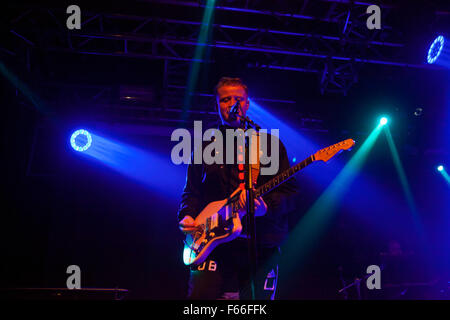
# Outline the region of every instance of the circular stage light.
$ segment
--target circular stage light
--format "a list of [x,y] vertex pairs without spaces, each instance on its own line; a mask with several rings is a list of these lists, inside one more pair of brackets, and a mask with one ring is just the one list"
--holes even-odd
[[91,146],[92,142],[92,137],[90,133],[86,130],[82,129],[78,130],[76,130],[72,135],[70,139],[71,146],[72,146],[74,150],[81,152],[85,151]]
[[386,125],[388,122],[388,118],[384,117],[380,118],[380,122],[379,120],[380,125]]
[[427,57],[427,61],[429,64],[433,64],[437,59],[441,53],[444,46],[444,37],[441,35],[435,39],[429,49]]
[[443,171],[444,169],[445,168],[441,165],[440,164],[437,168],[438,171]]

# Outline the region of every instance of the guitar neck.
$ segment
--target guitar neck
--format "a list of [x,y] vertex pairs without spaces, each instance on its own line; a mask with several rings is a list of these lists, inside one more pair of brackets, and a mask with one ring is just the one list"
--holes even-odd
[[255,193],[255,197],[263,196],[278,186],[286,181],[292,176],[315,161],[316,161],[314,155],[310,156],[301,162],[293,166],[279,174],[275,177],[263,185],[256,189]]

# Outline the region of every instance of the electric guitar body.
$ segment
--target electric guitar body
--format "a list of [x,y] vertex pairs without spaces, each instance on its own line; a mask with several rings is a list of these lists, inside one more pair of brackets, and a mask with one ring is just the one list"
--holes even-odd
[[183,260],[186,265],[197,265],[203,263],[211,252],[220,244],[231,241],[238,237],[242,230],[241,217],[246,213],[241,209],[237,209],[237,204],[236,202],[242,189],[238,189],[227,199],[212,202],[207,205],[194,220],[195,225],[198,226],[198,231],[187,235],[184,242],[185,244],[183,255]]

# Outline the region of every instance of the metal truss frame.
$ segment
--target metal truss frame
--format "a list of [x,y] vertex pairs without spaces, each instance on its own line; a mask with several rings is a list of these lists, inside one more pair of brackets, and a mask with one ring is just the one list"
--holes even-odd
[[[83,17],[81,30],[68,30],[65,26],[66,12],[60,8],[29,7],[10,21],[9,36],[22,45],[22,49],[1,47],[3,53],[9,55],[21,55],[16,50],[24,50],[28,56],[31,50],[41,50],[55,52],[164,60],[163,99],[157,109],[159,113],[181,107],[182,97],[185,93],[189,66],[192,62],[214,63],[215,55],[210,59],[194,59],[195,48],[200,45],[206,46],[217,52],[234,55],[246,63],[247,68],[274,69],[289,72],[305,72],[317,74],[321,93],[347,93],[358,79],[358,70],[367,64],[380,65],[387,67],[420,68],[434,69],[438,67],[423,64],[409,63],[400,59],[405,46],[400,35],[389,24],[383,24],[382,30],[368,30],[366,26],[367,15],[365,11],[369,3],[349,0],[283,1],[288,6],[266,9],[267,2],[252,0],[217,1],[215,8],[217,17],[213,24],[213,39],[206,43],[197,43],[201,23],[196,19],[189,18],[189,14],[195,13],[200,17],[206,5],[206,1],[156,0],[141,0],[150,6],[159,6],[185,8],[186,15],[180,18],[171,16],[159,17],[96,11],[82,11]],[[388,16],[398,8],[390,5],[381,5],[383,21],[389,21]],[[196,97],[204,102],[211,100],[211,96],[200,92],[191,92]],[[93,97],[102,96],[107,89],[102,87]],[[294,103],[285,99],[274,99],[281,103]],[[445,15],[447,11],[438,11],[437,16]],[[231,22],[221,24],[222,20]],[[195,113],[202,110],[190,110]],[[226,6],[231,2],[234,6]],[[226,19],[232,15],[234,19]]]

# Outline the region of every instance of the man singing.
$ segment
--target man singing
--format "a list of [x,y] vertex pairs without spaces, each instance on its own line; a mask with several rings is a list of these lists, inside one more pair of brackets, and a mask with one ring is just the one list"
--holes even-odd
[[[188,287],[188,299],[251,299],[252,295],[247,235],[246,218],[242,222],[243,228],[240,236],[236,239],[220,245],[211,252],[203,263],[199,265],[191,265]],[[288,231],[288,198],[296,192],[295,180],[292,178],[287,181],[262,197],[255,198],[255,213],[257,260],[257,269],[254,286],[255,299],[275,299],[279,270],[277,261],[280,255],[280,246]],[[192,160],[187,169],[187,177],[178,214],[178,218],[180,230],[186,234],[193,233],[197,230],[194,220],[208,203],[228,198],[243,182],[242,164],[232,163],[195,164]],[[222,77],[215,89],[217,111],[222,123],[218,129],[225,138],[227,129],[233,129],[242,128],[242,124],[250,105],[248,97],[248,89],[241,79]],[[278,171],[275,175],[267,175],[259,174],[256,181],[256,188],[271,180],[274,176],[289,168],[288,156],[284,146],[279,140],[278,162],[279,166]],[[238,202],[240,208],[246,209],[246,192],[241,192]],[[271,154],[271,137],[268,133],[267,154]],[[227,153],[224,140],[222,150]],[[225,153],[222,159],[227,159]]]

